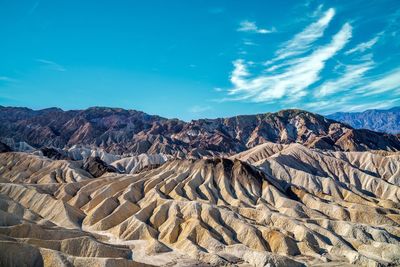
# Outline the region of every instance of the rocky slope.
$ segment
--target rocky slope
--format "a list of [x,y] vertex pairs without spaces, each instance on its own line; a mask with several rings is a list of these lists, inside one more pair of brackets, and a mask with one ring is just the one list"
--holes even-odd
[[[96,179],[84,169],[83,161],[54,160],[43,156],[26,153],[10,152],[0,154],[0,247],[0,266],[32,265],[61,266],[67,265],[84,266],[92,264],[96,266],[194,266],[394,266],[400,263],[400,152],[375,151],[353,152],[333,151],[310,148],[299,144],[265,143],[227,158],[220,158],[192,160],[151,158],[140,160],[132,157],[122,158],[109,164],[126,173],[106,172]],[[130,165],[152,161],[158,164],[148,164],[149,168],[140,167],[137,171],[131,171]]]
[[194,120],[188,123],[174,119],[166,119],[136,111],[113,108],[90,108],[86,110],[64,111],[55,108],[36,111],[25,108],[14,108],[0,107],[0,140],[15,151],[31,151],[35,148],[52,147],[68,150],[102,150],[106,153],[137,156],[143,153],[152,154],[165,154],[183,158],[200,158],[204,156],[213,156],[230,155],[269,141],[282,144],[299,143],[311,148],[348,151],[385,150],[391,151],[400,150],[400,141],[396,136],[365,130],[358,130],[348,126],[309,112],[298,110],[286,110],[275,113],[269,113],[256,115],[240,116],[230,118]]
[[328,118],[343,122],[350,125],[355,128],[362,128],[380,132],[384,132],[394,134],[400,134],[400,107],[395,107],[387,110],[369,110],[362,112],[353,112],[355,113],[347,112],[341,112],[332,114],[327,116]]

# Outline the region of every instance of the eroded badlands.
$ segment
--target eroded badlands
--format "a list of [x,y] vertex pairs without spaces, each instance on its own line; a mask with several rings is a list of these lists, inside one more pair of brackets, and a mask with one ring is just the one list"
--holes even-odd
[[86,169],[82,160],[54,160],[43,156],[19,152],[0,153],[0,266],[7,266],[145,266],[149,265],[162,266],[288,266],[395,266],[400,264],[400,154],[396,152],[377,152],[373,151],[355,152],[325,151],[296,144],[283,144],[265,143],[233,156],[194,160],[176,159],[162,155],[141,155],[137,157],[119,158],[106,162],[115,169],[96,178]]

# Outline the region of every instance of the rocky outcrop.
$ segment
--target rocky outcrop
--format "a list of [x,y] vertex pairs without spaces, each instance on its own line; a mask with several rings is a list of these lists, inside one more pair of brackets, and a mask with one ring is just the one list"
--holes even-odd
[[63,159],[68,159],[68,158],[65,153],[61,149],[57,149],[49,147],[42,147],[40,150],[40,151],[44,156],[49,158],[52,159],[60,160]]
[[118,170],[114,167],[109,165],[103,161],[98,157],[90,157],[84,162],[83,169],[87,171],[94,177],[99,177],[103,175],[104,173],[109,172],[113,173],[114,172],[118,172]]

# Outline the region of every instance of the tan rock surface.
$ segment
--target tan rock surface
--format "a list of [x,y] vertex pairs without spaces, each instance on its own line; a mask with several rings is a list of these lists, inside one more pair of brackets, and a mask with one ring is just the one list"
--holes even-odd
[[[157,168],[147,169],[135,174],[106,173],[98,178],[86,178],[78,163],[45,159],[24,153],[5,153],[0,155],[2,184],[0,184],[0,266],[19,266],[25,264],[31,266],[144,266],[148,264],[160,266],[222,266],[393,266],[400,264],[400,155],[396,153],[356,152],[336,152],[313,149],[297,144],[287,145],[266,143],[227,159],[171,160]],[[41,178],[56,168],[74,173],[74,179],[60,181]],[[23,178],[15,178],[19,172],[25,172]]]
[[80,181],[91,178],[92,176],[81,168],[79,162],[72,162],[64,160],[56,160],[54,161],[46,157],[29,154],[21,152],[9,152],[1,154],[0,159],[0,182],[25,183],[35,184],[38,183],[66,183]]

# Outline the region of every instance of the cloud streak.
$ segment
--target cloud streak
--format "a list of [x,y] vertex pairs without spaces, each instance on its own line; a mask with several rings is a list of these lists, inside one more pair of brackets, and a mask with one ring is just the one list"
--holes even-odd
[[[250,74],[249,67],[242,58],[233,62],[234,70],[232,71],[230,80],[234,87],[229,90],[229,95],[234,96],[234,100],[250,100],[256,102],[270,102],[270,101],[284,98],[289,102],[297,100],[307,94],[306,89],[320,79],[319,73],[324,69],[326,61],[333,57],[339,51],[345,46],[352,36],[352,28],[349,23],[345,23],[339,31],[333,37],[331,41],[327,44],[318,48],[309,55],[284,62],[284,68],[275,69],[271,71],[271,67],[266,73],[262,73],[256,76]],[[330,19],[332,11],[324,15],[324,23]],[[294,39],[298,39],[297,35]]]
[[366,72],[373,68],[375,64],[372,60],[368,60],[360,64],[352,65],[345,65],[345,69],[344,73],[342,73],[340,77],[336,79],[327,81],[322,84],[315,92],[315,96],[319,98],[329,96],[341,92],[346,91],[350,89],[360,85],[364,80],[363,78]]
[[325,30],[333,18],[335,14],[335,10],[333,8],[329,8],[318,21],[311,24],[304,29],[304,30],[297,34],[290,40],[283,45],[281,49],[276,52],[277,58],[273,61],[281,60],[289,57],[298,55],[308,51],[313,43],[317,40],[323,36]]
[[357,98],[353,97],[345,97],[340,99],[333,99],[321,101],[317,101],[310,103],[305,104],[305,108],[310,109],[317,110],[322,113],[327,114],[331,114],[337,112],[355,112],[362,111],[370,109],[383,109],[388,108],[399,103],[400,98],[396,98],[388,100],[373,100],[366,103],[357,103]]
[[61,72],[65,72],[66,70],[63,66],[53,61],[48,60],[44,59],[37,59],[34,61],[36,61],[48,67],[49,69]]
[[213,108],[210,106],[203,106],[197,105],[192,107],[188,110],[192,113],[202,113],[210,110]]
[[[386,37],[385,31],[380,32],[367,41],[358,43],[352,47],[345,49],[349,44],[353,36],[353,28],[349,22],[343,22],[338,29],[332,33],[327,31],[335,16],[335,9],[330,8],[325,11],[318,10],[319,17],[313,17],[315,21],[311,23],[285,42],[281,43],[271,58],[266,61],[253,62],[252,60],[246,60],[246,54],[233,61],[233,69],[230,75],[231,87],[224,90],[225,96],[219,101],[239,101],[272,104],[285,108],[292,107],[300,107],[323,113],[349,110],[361,110],[365,108],[386,108],[396,104],[400,104],[400,68],[377,74],[375,69],[383,64],[374,60],[373,49],[380,39]],[[254,30],[259,28],[255,25],[247,28]]]
[[[340,78],[323,83],[315,92],[315,97],[304,106],[321,112],[330,113],[341,111],[360,111],[368,109],[388,108],[392,106],[400,103],[400,68],[378,75],[367,76],[366,73],[370,70],[374,68],[375,64],[372,60],[367,60],[362,63],[355,65],[347,65],[345,73]],[[390,96],[390,98],[382,97],[383,95]]]
[[357,46],[345,52],[345,55],[349,55],[355,53],[361,53],[366,51],[367,50],[372,48],[378,41],[379,40],[379,36],[377,36],[368,41],[358,44]]
[[400,94],[400,68],[399,68],[383,75],[379,79],[378,77],[374,79],[369,81],[366,85],[361,87],[357,89],[357,93],[361,93],[364,96],[370,96],[391,92],[391,93],[393,97],[397,96],[397,98]]
[[245,20],[241,22],[240,21],[239,27],[237,30],[237,31],[242,32],[246,32],[262,34],[266,34],[271,33],[276,31],[275,28],[267,29],[263,28],[259,28],[254,21],[251,21]]

